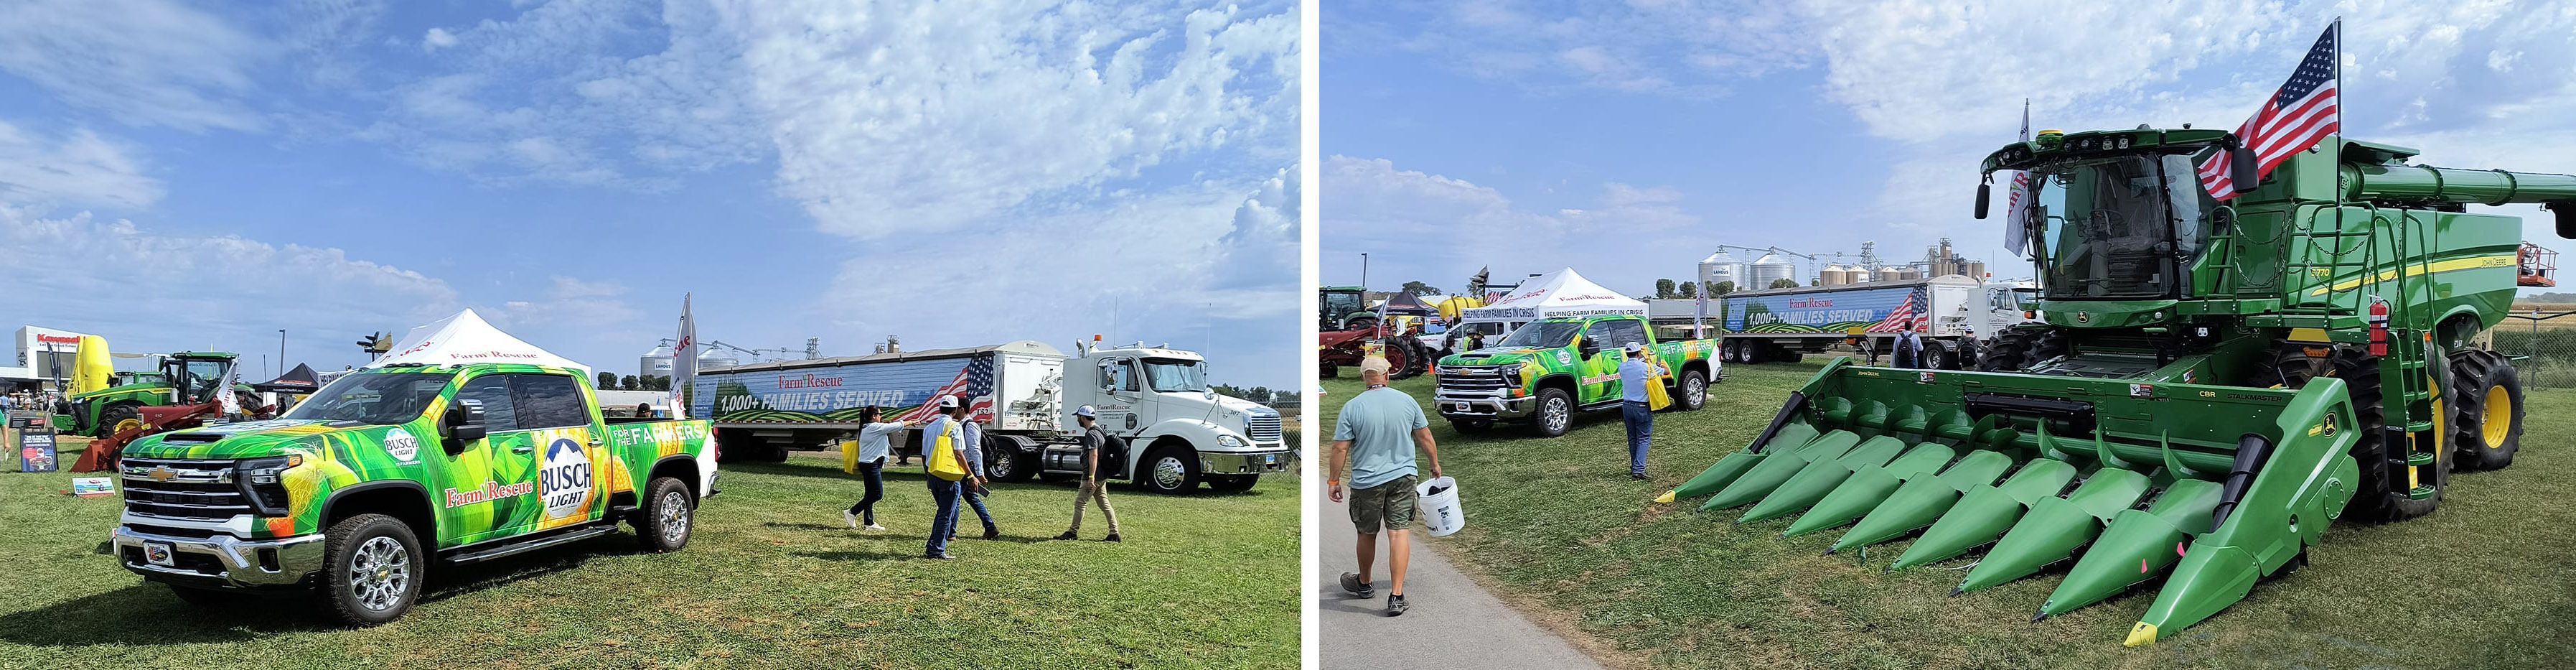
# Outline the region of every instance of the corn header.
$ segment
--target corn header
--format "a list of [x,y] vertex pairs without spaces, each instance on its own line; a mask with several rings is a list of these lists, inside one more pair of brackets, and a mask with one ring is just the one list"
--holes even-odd
[[[1790,399],[1759,437],[1662,499],[1705,499],[1702,511],[1741,509],[1740,524],[1785,519],[1784,537],[1840,531],[1827,554],[1914,537],[1889,568],[1896,571],[1976,555],[1955,593],[1977,591],[2068,564],[2056,589],[2036,610],[2034,622],[2162,581],[2125,643],[2134,646],[2202,621],[2248,595],[2260,579],[2300,566],[2335,521],[2388,522],[2433,513],[2454,471],[2501,469],[2512,461],[2525,420],[2515,362],[2472,341],[2504,316],[2518,284],[2535,275],[2517,217],[2463,211],[2466,205],[2542,204],[2554,212],[2560,236],[2576,236],[2576,176],[2411,166],[2412,149],[2331,137],[2283,162],[2254,189],[2222,205],[2199,186],[2194,157],[2238,141],[2224,130],[2147,129],[2043,134],[1989,154],[1981,171],[2027,170],[2036,184],[2022,214],[2040,285],[2022,298],[2045,322],[2012,331],[1971,371],[1904,370],[1831,362]],[[2251,164],[2226,167],[2239,184],[2258,183]],[[1977,216],[1986,216],[1989,186],[1980,185]]]

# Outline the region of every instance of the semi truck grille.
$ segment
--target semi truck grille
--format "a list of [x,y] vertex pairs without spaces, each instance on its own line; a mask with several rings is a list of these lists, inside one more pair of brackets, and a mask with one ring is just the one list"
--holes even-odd
[[1281,419],[1277,414],[1255,413],[1246,417],[1247,437],[1256,442],[1267,442],[1281,440],[1283,436]]
[[1506,373],[1517,370],[1516,366],[1453,366],[1441,368],[1434,384],[1439,391],[1478,393],[1505,391],[1518,385],[1518,377]]
[[127,510],[134,513],[169,518],[220,520],[254,512],[231,477],[233,462],[228,460],[204,460],[125,458],[120,465]]

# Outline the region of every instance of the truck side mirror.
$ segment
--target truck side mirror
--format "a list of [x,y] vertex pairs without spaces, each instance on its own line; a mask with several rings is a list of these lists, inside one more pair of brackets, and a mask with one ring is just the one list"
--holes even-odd
[[450,406],[441,420],[441,431],[451,453],[459,452],[462,446],[486,438],[488,434],[482,400],[473,399],[458,399],[455,405]]
[[2554,213],[2556,233],[2562,238],[2576,239],[2576,201],[2561,201],[2543,204],[2544,208],[2550,210]]
[[1974,218],[1982,220],[1988,218],[1991,189],[1990,182],[1981,181],[1977,188],[1974,206]]

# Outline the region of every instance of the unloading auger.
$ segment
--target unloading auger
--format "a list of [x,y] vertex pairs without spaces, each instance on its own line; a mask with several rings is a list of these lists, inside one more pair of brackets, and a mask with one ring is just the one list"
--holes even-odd
[[[2332,137],[2287,159],[2252,191],[2221,205],[2199,187],[2194,156],[2237,141],[2226,131],[2137,129],[2066,134],[2051,130],[1988,155],[1982,171],[2028,170],[2038,186],[2022,212],[2040,285],[2025,301],[2046,323],[2004,334],[1975,371],[1889,369],[1833,361],[1795,392],[1758,438],[1658,500],[1707,498],[1701,511],[1745,509],[1739,524],[1789,518],[1783,537],[1843,530],[1826,554],[1917,536],[1888,569],[1895,571],[1984,552],[1953,593],[1982,590],[2072,562],[2033,620],[2072,611],[2161,578],[2163,586],[2124,642],[2132,647],[2199,622],[2247,596],[2258,580],[2301,564],[2335,519],[2386,522],[2432,513],[2453,469],[2497,469],[2511,463],[2524,422],[2514,361],[2472,342],[2505,315],[2524,267],[2518,217],[2465,213],[2462,206],[2539,203],[2554,211],[2560,236],[2576,238],[2576,176],[2405,165],[2415,150]],[[2237,184],[2255,183],[2253,165],[2227,165]],[[1977,216],[1986,216],[1988,186],[1980,184]]]

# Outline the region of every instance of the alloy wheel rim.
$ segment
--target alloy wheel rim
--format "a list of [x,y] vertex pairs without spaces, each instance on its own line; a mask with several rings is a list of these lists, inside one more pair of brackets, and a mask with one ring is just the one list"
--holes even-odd
[[383,611],[396,605],[407,591],[411,581],[411,564],[409,552],[390,536],[376,536],[364,541],[350,557],[351,592],[360,606],[371,611]]
[[1704,402],[1706,386],[1705,382],[1697,378],[1691,378],[1686,386],[1685,393],[1688,400],[1695,406]]
[[662,501],[661,527],[660,531],[664,541],[675,543],[688,534],[688,518],[690,513],[685,496],[680,491],[672,491],[665,494]]
[[1154,479],[1157,485],[1165,489],[1178,489],[1185,476],[1184,464],[1177,458],[1166,456],[1157,459],[1154,466]]
[[1560,430],[1566,426],[1570,417],[1570,413],[1566,406],[1566,402],[1560,399],[1550,399],[1545,409],[1546,419],[1551,430]]

